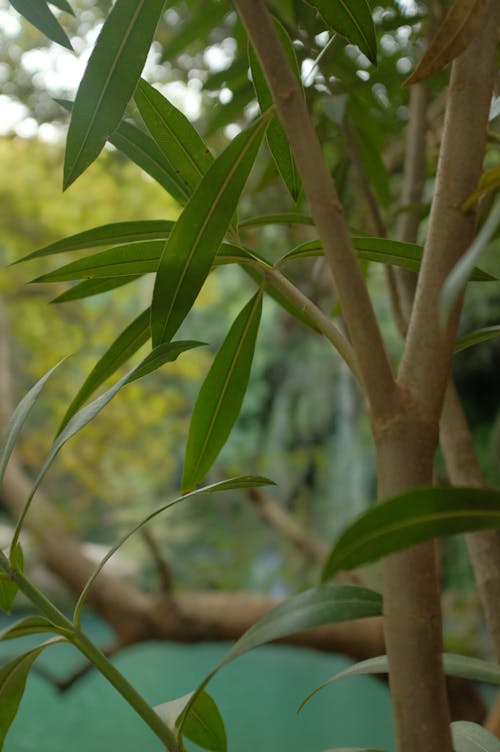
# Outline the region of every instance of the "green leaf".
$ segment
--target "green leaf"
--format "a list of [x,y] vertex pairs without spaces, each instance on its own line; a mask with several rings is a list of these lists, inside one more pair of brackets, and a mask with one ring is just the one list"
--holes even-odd
[[466,721],[456,721],[451,724],[452,739],[455,752],[500,752],[500,740],[490,732],[480,725]]
[[[418,244],[381,238],[364,236],[353,236],[352,240],[354,248],[357,250],[359,258],[364,260],[393,265],[410,271],[419,272],[424,248]],[[321,241],[313,240],[301,244],[287,253],[279,260],[278,265],[293,260],[320,256],[323,252]],[[471,276],[471,281],[495,281],[495,277],[475,267]]]
[[213,157],[196,130],[187,118],[158,91],[145,81],[141,79],[135,93],[135,101],[142,117],[151,135],[167,160],[172,166],[176,173],[185,181],[189,195],[195,190],[201,179],[213,162]]
[[53,41],[71,50],[73,49],[70,41],[66,33],[50,10],[45,0],[10,0],[12,6],[25,18],[46,36]]
[[210,7],[210,12],[203,12],[200,8],[190,16],[168,40],[163,46],[161,62],[172,60],[181,53],[185,52],[187,47],[192,43],[201,41],[204,46],[207,42],[207,38],[217,24],[221,22],[224,17],[231,9],[224,0],[212,0]]
[[480,343],[500,336],[500,325],[495,325],[493,326],[482,328],[464,335],[457,340],[455,347],[455,352],[459,352],[470,347]]
[[11,611],[18,591],[18,587],[16,583],[8,577],[6,573],[0,571],[0,609],[8,613]]
[[[298,200],[301,187],[301,181],[292,154],[286,134],[280,121],[275,115],[269,125],[266,134],[268,144],[279,172],[294,202]],[[248,52],[252,78],[260,109],[263,113],[273,106],[273,99],[259,61],[253,47],[249,44]],[[276,19],[274,22],[283,48],[300,85],[300,71],[294,47],[290,38],[283,26]]]
[[61,360],[42,377],[35,384],[22,399],[17,406],[8,423],[3,435],[0,445],[0,486],[3,480],[8,462],[14,448],[17,438],[37,399],[46,382],[63,361]]
[[91,297],[112,290],[136,280],[139,276],[130,275],[125,277],[95,279],[85,280],[74,285],[67,290],[51,300],[50,303],[63,303],[83,299],[87,297]]
[[260,290],[247,304],[237,317],[214,360],[200,391],[193,411],[187,444],[182,485],[183,490],[191,490],[203,478],[212,465],[226,441],[239,414],[248,383],[262,309],[262,293]]
[[163,343],[152,350],[152,351],[133,372],[130,376],[127,383],[130,383],[143,377],[156,370],[166,363],[175,361],[179,355],[187,350],[196,348],[204,345],[207,343],[191,340],[180,340],[175,342]]
[[[202,692],[197,696],[183,730],[185,736],[200,747],[217,752],[227,752],[227,741],[225,729],[222,717],[216,703],[208,693]],[[155,707],[155,710],[175,734],[182,717],[183,712],[192,695],[190,692],[183,697],[167,702]]]
[[343,532],[334,545],[323,570],[323,579],[333,576],[339,570],[353,568],[424,541],[438,537],[466,532],[500,527],[500,491],[475,488],[432,488],[415,489],[399,496],[394,497],[371,508],[357,519]]
[[164,8],[164,0],[116,0],[96,42],[77,92],[67,139],[64,172],[64,188],[68,187],[98,156],[108,136],[118,125],[137,84],[149,50],[157,24]]
[[9,626],[0,632],[0,641],[16,639],[22,637],[37,634],[54,633],[60,633],[60,629],[49,620],[41,616],[30,616],[24,618]]
[[209,272],[219,247],[228,228],[257,153],[266,123],[265,117],[237,136],[211,166],[179,218],[166,244],[158,269],[153,295],[151,328],[154,345],[167,341],[174,335],[192,306]]
[[373,64],[377,64],[377,47],[374,27],[369,6],[366,0],[306,0],[311,5],[317,9],[325,22],[330,28],[346,38],[361,50]]
[[456,264],[448,276],[441,291],[439,305],[439,314],[442,325],[444,325],[452,309],[456,303],[467,282],[477,260],[490,241],[500,223],[500,198],[498,196],[487,219],[469,248]]
[[108,552],[98,565],[84,587],[75,607],[74,618],[75,623],[79,622],[81,610],[93,583],[105,565],[109,560],[129,538],[160,514],[174,506],[189,499],[207,494],[216,493],[223,491],[258,487],[266,485],[274,485],[273,481],[261,476],[241,476],[208,485],[176,498],[162,505],[151,512],[124,535],[120,539]]
[[280,224],[291,225],[309,225],[314,226],[314,222],[311,216],[297,213],[290,212],[292,213],[285,213],[264,215],[251,217],[241,221],[238,226],[240,228],[244,228],[262,225]]
[[0,752],[3,748],[7,733],[15,717],[24,692],[28,674],[34,661],[47,646],[59,642],[62,638],[54,638],[22,655],[11,661],[0,669]]
[[59,431],[66,426],[68,422],[95,391],[100,386],[112,375],[134,354],[147,342],[150,336],[149,326],[150,316],[150,309],[148,308],[135,319],[117,338],[106,351],[94,367],[73,399],[64,416]]
[[382,598],[380,594],[367,589],[349,585],[324,585],[306,591],[290,598],[270,611],[255,623],[234,645],[214,670],[207,676],[194,693],[185,711],[184,719],[189,716],[190,705],[221,668],[245,653],[266,643],[284,638],[303,630],[328,624],[381,615],[382,611]]
[[156,272],[165,242],[163,240],[149,240],[115,247],[77,260],[33,280],[34,283],[64,281],[87,278],[103,278],[121,276],[136,276]]
[[87,230],[57,241],[34,251],[17,260],[15,264],[46,256],[108,245],[120,245],[140,241],[167,239],[175,223],[174,221],[160,220],[150,220],[148,221],[139,221],[112,223]]
[[[124,154],[159,184],[179,203],[185,203],[189,195],[185,185],[166,160],[153,139],[146,133],[127,120],[123,120],[108,138],[109,142]],[[68,111],[72,111],[73,103],[67,100],[57,99],[55,101]]]
[[382,752],[381,750],[372,748],[331,748],[333,749],[325,750],[325,752]]
[[48,0],[49,4],[59,8],[60,9],[74,16],[75,14],[68,1],[66,0]]

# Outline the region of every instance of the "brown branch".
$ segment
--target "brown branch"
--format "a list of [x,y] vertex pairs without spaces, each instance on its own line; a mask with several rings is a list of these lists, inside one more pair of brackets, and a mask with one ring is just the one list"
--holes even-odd
[[375,418],[382,418],[393,413],[398,397],[390,364],[382,340],[365,283],[360,271],[334,184],[325,161],[319,141],[311,121],[303,94],[282,48],[272,20],[263,0],[234,0],[237,8],[261,63],[298,167],[316,226],[323,245],[325,256],[331,268],[342,305],[343,312],[359,365],[360,372],[372,413]]
[[168,562],[163,556],[159,545],[150,529],[144,528],[140,532],[143,540],[150,553],[159,577],[160,587],[161,592],[165,594],[172,594],[173,586],[173,575],[172,570]]
[[458,324],[459,306],[456,306],[444,331],[440,325],[438,311],[439,296],[445,280],[455,264],[467,249],[474,236],[475,220],[473,213],[465,213],[460,209],[463,203],[476,187],[481,171],[485,145],[488,116],[496,68],[497,23],[500,7],[497,0],[490,0],[490,14],[486,25],[461,56],[453,62],[448,96],[442,143],[424,255],[417,286],[399,378],[400,385],[411,394],[424,418],[432,422],[439,418]]

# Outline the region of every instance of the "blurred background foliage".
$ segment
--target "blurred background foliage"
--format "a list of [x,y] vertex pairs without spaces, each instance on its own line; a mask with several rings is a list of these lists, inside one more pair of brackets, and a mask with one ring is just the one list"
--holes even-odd
[[[66,116],[52,97],[73,97],[89,48],[111,3],[75,0],[76,17],[61,16],[78,56],[52,46],[3,3],[0,7],[0,102],[7,113],[0,142],[0,257],[4,267],[37,247],[96,225],[122,220],[175,218],[178,208],[170,196],[111,147],[65,195],[60,190]],[[375,497],[373,449],[361,397],[348,372],[322,340],[268,301],[265,307],[251,381],[239,421],[208,480],[216,480],[229,473],[254,472],[268,475],[278,483],[276,497],[308,529],[327,541]],[[238,268],[222,267],[211,275],[180,336],[204,340],[209,346],[190,352],[157,374],[127,387],[96,421],[66,447],[44,486],[70,527],[86,540],[109,542],[131,521],[178,490],[190,410],[212,357],[252,284]],[[402,86],[420,52],[427,19],[418,4],[384,0],[373,4],[379,47],[377,69],[354,46],[337,37],[327,45],[328,36],[312,8],[294,0],[276,0],[270,3],[286,28],[293,32],[299,10],[302,30],[295,43],[309,102],[352,229],[359,233],[394,236],[400,207],[405,128],[408,118],[408,89]],[[0,290],[9,303],[15,397],[60,358],[74,352],[45,396],[21,445],[22,461],[31,474],[40,466],[65,408],[98,357],[129,321],[146,306],[152,280],[145,278],[101,296],[72,303],[49,305],[65,285],[26,285],[26,281],[52,268],[55,262],[43,259],[1,270]],[[144,74],[190,116],[215,153],[257,112],[252,86],[248,79],[246,39],[229,0],[213,1],[210,15],[198,12],[204,0],[169,2]],[[282,593],[316,582],[316,569],[305,556],[263,523],[246,496],[235,496],[181,508],[159,520],[153,534],[181,587],[246,588]],[[467,350],[456,357],[456,377],[490,483],[500,482],[499,340]],[[448,625],[452,640],[469,651],[480,637],[470,571],[460,541],[445,542],[443,575],[455,610],[470,617]],[[264,149],[243,200],[243,217],[296,209],[277,174],[270,153]],[[272,260],[313,236],[309,227],[250,226],[241,233],[244,242]],[[339,314],[335,291],[321,260],[308,260],[289,266],[292,279],[325,310]],[[463,331],[498,322],[500,307],[499,285],[471,285],[463,317]],[[383,268],[367,263],[365,269],[391,356],[396,364],[402,345],[392,318]],[[444,73],[431,79],[426,197],[431,197],[442,114]],[[143,584],[154,588],[156,575],[149,549],[139,537],[125,550],[136,559]],[[482,264],[491,273],[499,275],[498,237]],[[498,118],[492,121],[487,160],[493,163],[499,136]],[[376,566],[365,573],[374,584],[378,579]],[[420,229],[424,238],[426,204]],[[132,107],[129,116],[140,122]]]

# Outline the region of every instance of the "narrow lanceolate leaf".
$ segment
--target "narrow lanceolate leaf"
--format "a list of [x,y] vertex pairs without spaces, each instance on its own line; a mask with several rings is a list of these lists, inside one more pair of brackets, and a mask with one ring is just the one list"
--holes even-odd
[[283,213],[257,216],[248,218],[241,221],[237,227],[241,228],[276,224],[281,225],[307,225],[314,226],[314,221],[310,215],[302,214],[293,212],[289,213]]
[[1,485],[9,459],[11,455],[20,432],[43,387],[47,381],[63,361],[61,361],[53,367],[42,377],[35,384],[22,399],[17,406],[8,423],[3,435],[0,445],[0,485]]
[[[185,736],[200,747],[217,752],[227,752],[227,741],[224,723],[216,702],[208,693],[202,692],[197,696],[183,730]],[[178,727],[181,722],[183,711],[191,698],[192,692],[182,697],[156,706],[155,710],[174,733],[178,733]]]
[[142,117],[152,137],[167,160],[181,179],[185,182],[187,191],[191,194],[198,185],[201,179],[213,162],[213,157],[196,130],[183,113],[170,103],[168,99],[144,80],[141,79],[135,93],[135,101]]
[[139,276],[131,276],[111,278],[93,279],[85,280],[74,285],[50,301],[52,303],[61,303],[79,300],[101,294],[112,290],[136,280]]
[[412,84],[435,74],[441,70],[450,62],[464,51],[481,30],[485,23],[488,16],[489,0],[455,0],[437,31],[435,36],[415,70],[407,80],[406,84]]
[[18,586],[7,574],[0,570],[0,610],[10,614],[18,592]]
[[94,367],[79,390],[66,411],[59,430],[61,431],[72,417],[96,390],[148,341],[150,334],[149,330],[150,312],[149,308],[142,313],[118,336]]
[[110,13],[100,33],[79,86],[73,109],[67,140],[64,170],[64,188],[68,187],[97,157],[110,133],[118,126],[138,81],[148,53],[158,21],[163,11],[164,0],[117,0]]
[[237,317],[218,353],[201,388],[192,416],[187,445],[182,485],[183,490],[189,490],[195,487],[208,471],[224,445],[239,414],[248,383],[262,308],[262,294],[260,290],[249,302]]
[[162,505],[151,512],[127,532],[108,552],[98,565],[84,587],[75,607],[74,618],[75,623],[79,622],[81,610],[93,583],[106,564],[125,542],[148,523],[167,510],[190,499],[208,494],[218,493],[223,491],[253,488],[269,485],[274,485],[273,481],[261,476],[240,476],[216,483],[200,488],[176,498]]
[[[423,248],[418,244],[381,238],[364,236],[353,236],[352,241],[360,259],[393,265],[411,271],[419,272],[423,252]],[[288,261],[322,255],[324,251],[320,240],[311,240],[298,246],[287,253],[279,260],[278,266]],[[470,276],[471,281],[492,281],[497,280],[494,276],[475,267]]]
[[420,488],[393,498],[369,509],[347,528],[334,545],[323,570],[323,579],[329,578],[339,570],[353,568],[424,541],[439,537],[466,532],[500,527],[500,491],[474,488]]
[[463,211],[470,211],[480,198],[489,193],[500,189],[500,166],[497,166],[484,172],[480,179],[477,189],[471,195],[464,203],[462,207]]
[[167,242],[159,265],[153,294],[151,327],[154,346],[172,338],[191,308],[210,270],[219,247],[229,226],[243,188],[256,156],[267,121],[263,117],[253,126],[239,134],[216,160],[205,175],[177,222]]
[[167,220],[149,220],[145,221],[122,222],[109,224],[90,229],[62,239],[36,250],[24,256],[14,263],[20,263],[45,256],[110,245],[120,245],[140,241],[166,239],[176,222]]
[[[289,191],[294,202],[298,201],[301,185],[300,179],[284,129],[276,115],[268,126],[266,137],[271,152],[279,172]],[[273,99],[259,61],[253,47],[249,45],[249,59],[253,83],[261,112],[268,110],[273,104]],[[285,29],[279,22],[275,21],[276,26],[282,45],[297,78],[300,83],[300,72],[295,51],[292,42]]]
[[462,336],[457,341],[455,347],[455,352],[459,352],[470,347],[485,341],[496,338],[500,335],[500,325],[485,327]]
[[30,616],[24,618],[9,626],[0,632],[0,641],[5,641],[36,634],[59,633],[59,628],[49,620],[41,616]]
[[121,276],[140,275],[156,272],[164,245],[164,240],[150,240],[114,247],[105,251],[82,258],[41,276],[32,281],[37,283],[46,282],[65,281],[88,278],[101,278]]
[[[500,666],[476,658],[446,653],[442,655],[444,672],[448,675],[500,685]],[[311,692],[301,703],[299,711],[320,691],[341,679],[370,674],[382,674],[390,672],[387,655],[382,655],[359,662],[336,674]]]
[[465,254],[461,257],[448,276],[441,291],[439,302],[439,312],[441,323],[444,325],[466,284],[477,260],[486,248],[500,224],[500,197],[497,197],[488,218]]
[[377,49],[375,33],[369,5],[367,0],[307,0],[308,3],[318,10],[323,19],[330,28],[359,47],[372,63],[377,64]]
[[451,724],[452,739],[455,752],[500,752],[500,740],[490,732],[480,725],[466,721],[456,721]]
[[3,748],[7,733],[17,713],[20,702],[21,702],[29,672],[34,661],[47,646],[61,640],[61,638],[56,638],[43,644],[16,658],[0,669],[0,752]]
[[284,638],[301,631],[319,626],[373,616],[382,615],[382,596],[374,591],[349,585],[324,585],[306,591],[290,598],[270,611],[245,632],[214,670],[208,675],[193,694],[185,712],[184,719],[188,716],[192,702],[221,668],[245,653],[264,644]]
[[46,36],[53,41],[71,50],[72,46],[70,41],[66,33],[50,10],[45,0],[11,0],[11,5],[25,18]]
[[48,0],[50,5],[57,7],[62,10],[67,12],[74,16],[74,12],[69,3],[67,0]]

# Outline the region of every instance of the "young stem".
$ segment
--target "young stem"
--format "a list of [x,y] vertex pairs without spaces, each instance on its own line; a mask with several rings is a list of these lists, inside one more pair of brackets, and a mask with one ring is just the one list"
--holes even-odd
[[170,752],[180,752],[175,735],[163,722],[154,710],[115,667],[111,662],[91,641],[80,629],[75,627],[73,623],[47,599],[45,595],[22,573],[12,567],[7,557],[0,550],[0,567],[38,609],[44,615],[57,626],[68,640],[77,647],[80,651],[115,688],[165,745]]

